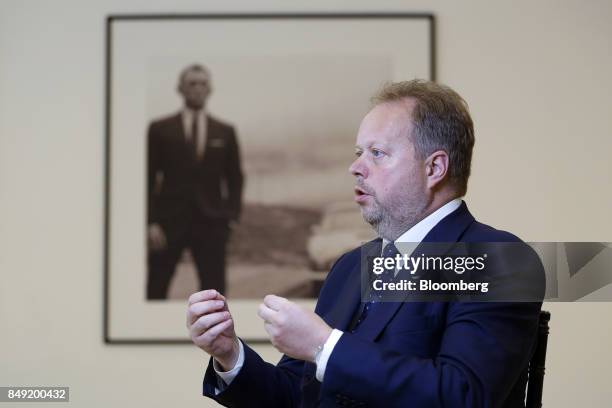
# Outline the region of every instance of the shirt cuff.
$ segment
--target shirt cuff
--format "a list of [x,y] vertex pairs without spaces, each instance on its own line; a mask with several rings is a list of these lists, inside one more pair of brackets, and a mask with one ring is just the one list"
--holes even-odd
[[326,341],[321,352],[318,357],[316,362],[316,371],[315,376],[318,381],[323,382],[324,375],[327,363],[331,355],[333,350],[343,333],[341,330],[333,329],[330,335]]
[[[244,347],[241,341],[238,339],[239,349],[239,355],[237,361],[235,365],[231,370],[227,371],[220,371],[223,369],[213,357],[213,367],[216,374],[223,382],[228,387],[231,383],[239,373],[241,369],[244,364],[245,358]],[[215,388],[216,395],[218,394],[223,390]]]

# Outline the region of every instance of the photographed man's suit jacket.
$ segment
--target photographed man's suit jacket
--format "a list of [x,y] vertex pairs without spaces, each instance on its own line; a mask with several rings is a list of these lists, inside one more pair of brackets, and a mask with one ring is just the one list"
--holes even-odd
[[[358,308],[360,300],[360,248],[343,255],[334,265],[321,291],[315,310],[331,327],[345,331],[330,356],[322,384],[315,377],[316,365],[284,356],[276,366],[265,362],[245,344],[245,364],[235,379],[216,396],[214,388],[220,386],[210,360],[204,379],[203,393],[229,407],[334,407],[338,406],[371,407],[471,407],[524,407],[526,370],[534,345],[541,302],[521,303],[449,302],[385,302],[377,304],[353,335],[346,331]],[[458,209],[446,217],[430,231],[423,242],[514,242],[520,240],[513,235],[476,222],[464,203]]]
[[[203,158],[198,161],[193,148],[190,148],[186,140],[181,113],[151,123],[148,133],[148,199],[149,223],[161,223],[167,233],[172,237],[188,228],[194,216],[226,221],[238,219],[241,208],[241,196],[243,180],[238,144],[234,130],[231,126],[207,115],[207,127],[205,148]],[[157,174],[163,175],[159,180]]]

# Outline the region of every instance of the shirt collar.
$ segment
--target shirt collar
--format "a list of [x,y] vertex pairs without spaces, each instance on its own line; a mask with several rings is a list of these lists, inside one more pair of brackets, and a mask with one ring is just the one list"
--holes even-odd
[[[191,122],[193,119],[194,111],[186,107],[183,107],[180,112],[183,119],[183,120]],[[204,108],[197,111],[198,116],[202,116],[206,117],[206,113],[207,113],[205,108]]]

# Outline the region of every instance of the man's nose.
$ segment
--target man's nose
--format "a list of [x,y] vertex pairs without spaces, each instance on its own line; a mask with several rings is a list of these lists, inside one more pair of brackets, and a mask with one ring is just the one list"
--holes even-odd
[[358,156],[353,162],[348,169],[351,174],[356,177],[361,177],[366,178],[368,173],[366,164],[364,163],[363,156]]
[[208,84],[204,83],[197,83],[193,85],[193,89],[200,91],[208,89]]

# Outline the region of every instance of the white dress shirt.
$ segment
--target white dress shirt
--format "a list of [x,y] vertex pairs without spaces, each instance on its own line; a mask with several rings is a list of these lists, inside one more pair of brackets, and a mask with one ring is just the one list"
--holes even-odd
[[[395,242],[406,243],[420,243],[425,237],[442,219],[459,208],[462,202],[461,198],[456,198],[441,207],[415,225],[399,237]],[[343,332],[337,329],[333,329],[332,332],[324,344],[323,349],[318,355],[315,363],[317,367],[315,376],[318,381],[323,382],[326,366],[335,346],[343,334]],[[244,349],[242,344],[239,340],[240,351],[238,361],[233,369],[227,372],[221,372],[217,363],[213,360],[213,367],[218,375],[228,386],[235,377],[244,363]],[[383,239],[383,248],[390,241]],[[404,245],[401,246],[404,250]]]
[[[239,355],[236,363],[234,367],[230,370],[226,372],[221,371],[221,367],[220,366],[214,358],[213,360],[213,367],[216,373],[223,381],[228,386],[238,374],[244,363],[245,358],[244,353],[244,347],[241,340],[238,340],[239,346]],[[216,388],[215,389],[217,395],[221,391]]]
[[[208,120],[207,118],[206,111],[203,109],[196,111],[186,108],[184,108],[181,112],[184,133],[187,141],[194,141],[195,143],[198,160],[203,157],[206,142]],[[192,135],[194,116],[197,121],[197,135]]]

